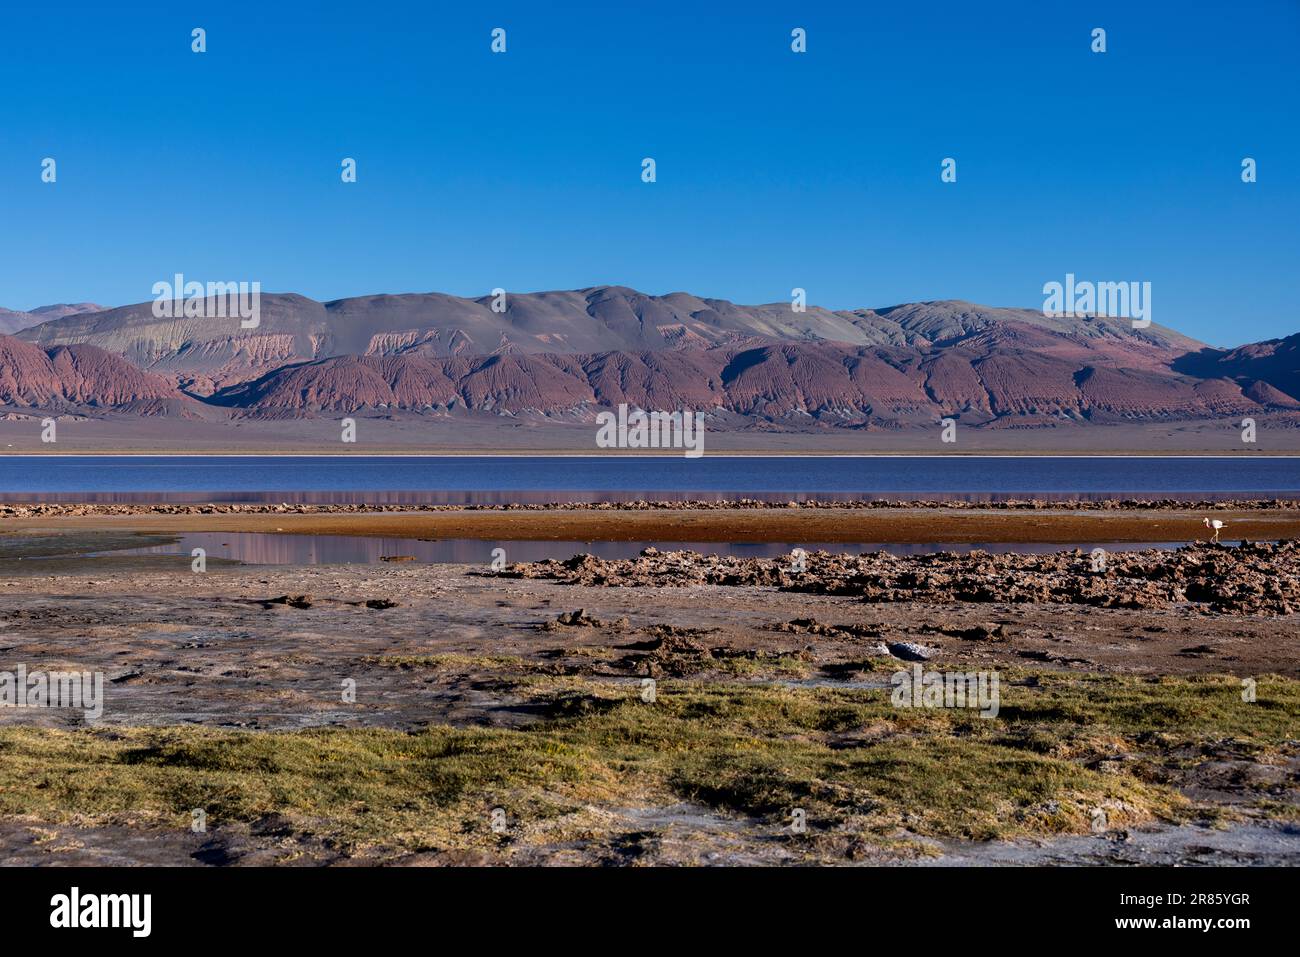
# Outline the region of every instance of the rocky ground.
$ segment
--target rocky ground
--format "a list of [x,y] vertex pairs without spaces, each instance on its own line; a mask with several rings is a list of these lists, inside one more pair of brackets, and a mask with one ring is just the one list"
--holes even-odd
[[[257,567],[215,563],[196,575],[185,557],[135,556],[14,560],[0,566],[0,663],[103,671],[107,682],[105,713],[92,732],[76,711],[0,709],[0,731],[110,735],[196,733],[416,733],[442,726],[473,734],[537,733],[582,714],[603,722],[601,701],[635,700],[646,677],[665,683],[665,701],[718,693],[789,698],[776,712],[829,695],[886,704],[891,673],[911,665],[1002,672],[1021,694],[1055,696],[1055,681],[1231,681],[1290,682],[1300,679],[1295,544],[1117,553],[1097,572],[1087,551],[1053,555],[807,556],[806,572],[792,572],[789,561],[736,560],[654,551],[628,562],[587,557],[504,569],[410,563],[359,566]],[[1265,738],[1230,724],[1193,741],[1169,738],[1155,703],[1149,728],[1115,732],[1119,751],[1102,755],[1086,720],[1033,734],[1091,735],[1059,756],[1100,770],[1141,767],[1131,795],[1115,799],[1132,819],[1095,833],[1072,817],[1064,837],[1018,824],[1005,840],[952,839],[947,824],[907,825],[907,813],[876,830],[893,838],[864,842],[849,823],[834,824],[811,844],[794,844],[763,798],[720,798],[667,774],[668,791],[632,800],[603,786],[564,827],[540,823],[506,850],[456,838],[340,842],[294,815],[248,811],[201,834],[100,804],[109,798],[68,792],[62,805],[12,782],[0,788],[0,860],[28,863],[115,861],[201,863],[571,863],[994,862],[1126,860],[1300,862],[1300,834],[1292,823],[1300,774],[1300,716],[1289,703]],[[918,733],[885,717],[835,730],[752,731],[766,744],[816,738],[823,757]],[[1203,809],[1191,818],[1160,822],[1161,808],[1176,798]],[[14,755],[49,742],[23,738],[8,745]],[[1141,790],[1162,781],[1159,800]]]
[[[901,660],[930,659],[984,667],[1034,665],[1102,673],[1156,675],[1273,673],[1300,679],[1300,647],[1294,614],[1254,613],[1255,605],[1238,599],[1225,614],[1153,593],[1149,602],[1036,602],[1021,593],[1040,572],[985,579],[984,589],[1008,588],[1006,596],[952,597],[966,579],[943,570],[973,563],[1072,565],[1078,590],[1093,588],[1086,555],[900,559],[809,555],[805,580],[772,561],[718,559],[668,552],[624,563],[582,557],[563,563],[542,562],[493,573],[489,567],[409,563],[356,566],[243,566],[213,563],[206,574],[193,574],[186,556],[27,561],[0,570],[0,660],[62,662],[105,671],[112,700],[103,721],[123,725],[189,722],[281,729],[342,723],[413,729],[430,720],[514,725],[529,717],[492,682],[510,670],[634,681],[642,676],[736,677],[740,662],[756,674],[810,681],[857,681],[873,656]],[[917,581],[917,599],[862,600],[842,571],[876,564],[901,577],[928,564],[935,570]],[[14,711],[7,719],[66,724],[61,712]],[[359,705],[342,708],[337,690],[344,677],[357,681]],[[1155,562],[1166,552],[1112,555],[1112,564]],[[1231,549],[1188,549],[1236,569]],[[430,657],[436,668],[419,668],[421,656]]]
[[1300,542],[1249,543],[1234,547],[1217,544],[1196,544],[1175,550],[1153,549],[1109,555],[1103,550],[1074,550],[1052,554],[939,553],[930,555],[896,556],[884,551],[858,555],[816,552],[789,559],[751,559],[647,549],[635,560],[612,560],[583,555],[516,566],[502,574],[527,578],[543,578],[583,585],[643,587],[649,585],[768,586],[787,591],[850,597],[873,603],[925,602],[942,604],[961,603],[1069,604],[1113,608],[1151,609],[1178,606],[1197,611],[1248,614],[1287,615],[1300,609]]

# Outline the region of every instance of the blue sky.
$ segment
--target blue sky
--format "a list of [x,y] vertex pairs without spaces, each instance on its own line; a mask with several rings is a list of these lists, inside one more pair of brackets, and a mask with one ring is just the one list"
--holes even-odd
[[[1223,346],[1300,331],[1294,288],[1299,278],[1300,2],[1248,2],[750,3],[246,3],[223,3],[9,4],[0,15],[6,45],[0,75],[0,305],[21,310],[54,301],[145,302],[159,279],[246,280],[323,299],[382,292],[445,291],[466,296],[619,283],[654,293],[682,290],[749,303],[785,300],[800,285],[814,304],[840,309],[946,297],[1040,308],[1043,282],[1065,278],[1151,281],[1154,321]],[[1240,182],[1242,157],[1258,160],[1259,183]],[[340,183],[341,158],[358,160],[358,183]],[[790,52],[790,29],[807,28],[808,53]],[[491,28],[507,29],[507,54],[489,52]],[[207,29],[208,53],[190,53],[190,30]],[[40,161],[57,159],[58,183],[40,182]],[[1090,52],[1092,28],[1107,29],[1107,53]],[[957,183],[940,182],[942,158],[957,159]],[[657,159],[658,182],[640,182],[644,156]]]

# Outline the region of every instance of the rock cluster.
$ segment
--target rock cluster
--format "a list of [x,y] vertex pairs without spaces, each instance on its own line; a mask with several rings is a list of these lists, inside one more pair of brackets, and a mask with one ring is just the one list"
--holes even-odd
[[[1300,541],[1276,543],[1246,543],[1238,547],[1197,543],[1174,550],[1154,549],[1110,554],[1103,570],[1095,570],[1089,553],[1076,549],[1049,554],[942,553],[898,557],[883,551],[854,555],[817,552],[806,555],[804,571],[797,571],[791,560],[704,556],[693,552],[646,549],[636,559],[606,560],[585,553],[564,561],[551,560],[510,566],[501,576],[549,579],[590,586],[765,586],[791,591],[851,597],[870,602],[1077,604],[1109,608],[1150,609],[1184,605],[1203,611],[1239,615],[1284,615],[1300,610]],[[992,629],[985,639],[997,639]]]

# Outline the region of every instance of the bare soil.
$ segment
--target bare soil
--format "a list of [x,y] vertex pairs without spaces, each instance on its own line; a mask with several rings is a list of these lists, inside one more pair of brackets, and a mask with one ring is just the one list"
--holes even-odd
[[[1194,601],[1165,601],[1148,608],[998,599],[999,577],[990,575],[991,600],[962,600],[917,582],[915,600],[864,601],[862,595],[785,588],[772,582],[582,580],[572,575],[502,576],[483,565],[245,566],[212,562],[206,574],[191,573],[188,557],[111,556],[7,562],[0,570],[0,667],[101,669],[107,682],[102,728],[185,725],[279,731],[318,727],[421,729],[432,725],[523,729],[543,719],[528,683],[580,679],[634,691],[645,677],[759,686],[881,688],[922,649],[928,667],[1006,671],[1024,683],[1046,673],[1300,678],[1300,614],[1208,608]],[[847,863],[1300,863],[1300,836],[1285,820],[1239,822],[1214,831],[1194,825],[1023,842],[912,842],[894,852],[844,836],[813,852],[778,838],[769,822],[683,804],[597,809],[607,827],[599,840],[539,842],[514,851],[511,863],[790,863],[832,859]],[[614,534],[610,520],[637,526],[627,537],[665,538],[673,522],[700,518],[731,541],[763,532],[774,540],[882,534],[880,513],[771,512],[579,514],[446,513],[384,516],[92,516],[5,521],[6,532],[32,525],[159,532],[196,528],[314,531],[501,537],[511,521],[520,537],[582,537],[561,522],[571,517],[591,533]],[[8,819],[0,823],[0,863],[365,864],[493,863],[492,854],[457,850],[344,852],[277,818],[223,825],[205,834],[93,824]],[[986,540],[1005,521],[1022,534],[1151,539],[1151,522],[1171,522],[1168,512],[1119,516],[1101,533],[1094,525],[1113,516],[968,513],[923,514],[894,515],[898,533],[952,539],[960,532]],[[1189,763],[1176,782],[1183,793],[1223,808],[1264,791],[1293,806],[1300,773],[1294,763],[1264,762],[1226,742]],[[80,713],[59,710],[3,709],[0,726],[84,727]],[[1233,522],[1295,520],[1242,511]],[[356,702],[342,701],[340,688],[354,681]],[[1231,556],[1234,549],[1206,549],[1206,556]],[[696,525],[683,535],[707,537]]]

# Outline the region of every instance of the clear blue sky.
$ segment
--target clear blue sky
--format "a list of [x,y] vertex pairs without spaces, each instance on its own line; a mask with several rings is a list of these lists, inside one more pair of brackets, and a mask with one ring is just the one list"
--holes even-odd
[[[782,300],[801,285],[813,303],[839,309],[938,298],[1041,307],[1043,283],[1073,272],[1081,279],[1152,281],[1154,320],[1219,345],[1300,332],[1296,292],[1300,262],[1300,2],[1125,2],[707,3],[251,3],[223,2],[5,4],[0,80],[0,305],[22,310],[53,301],[146,302],[153,283],[180,271],[197,280],[260,280],[265,291],[297,291],[321,300],[370,293],[438,290],[477,297],[498,285],[518,292],[617,283],[656,293],[681,290],[748,303]],[[1259,183],[1241,184],[1242,157],[1258,159]],[[489,31],[507,28],[508,53],[491,55]],[[192,27],[208,29],[208,53],[190,53]],[[359,182],[340,183],[342,157],[357,158]],[[1090,29],[1108,30],[1108,53],[1090,53]],[[40,160],[58,160],[58,184],[40,183]],[[806,27],[809,53],[792,54],[789,33]],[[658,183],[640,182],[642,157],[658,160]],[[958,183],[940,183],[940,161],[957,159]]]

